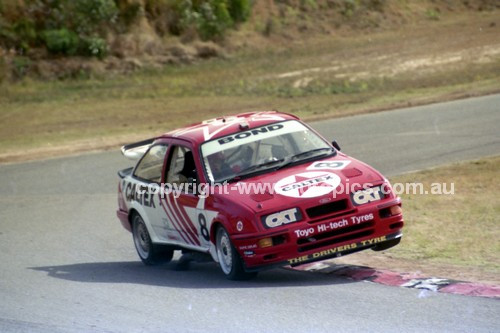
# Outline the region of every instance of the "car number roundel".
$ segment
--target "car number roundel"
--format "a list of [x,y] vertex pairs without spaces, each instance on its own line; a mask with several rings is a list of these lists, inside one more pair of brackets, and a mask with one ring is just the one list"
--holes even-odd
[[274,188],[277,193],[285,196],[299,198],[311,198],[325,195],[335,190],[339,185],[341,181],[339,176],[333,173],[316,171],[314,172],[305,172],[289,176],[280,180],[275,184]]

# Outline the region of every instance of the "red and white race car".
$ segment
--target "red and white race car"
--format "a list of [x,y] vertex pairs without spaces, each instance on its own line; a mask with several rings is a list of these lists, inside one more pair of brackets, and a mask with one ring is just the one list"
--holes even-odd
[[288,265],[294,266],[348,254],[366,249],[383,250],[399,244],[403,222],[400,199],[393,194],[389,181],[371,167],[342,153],[335,141],[331,144],[295,116],[277,112],[254,112],[209,120],[167,133],[158,137],[122,147],[123,155],[139,160],[136,166],[119,172],[118,205],[117,215],[125,228],[131,232],[139,256],[144,263],[150,265],[170,261],[175,250],[206,254],[216,261],[229,279],[244,279],[255,275],[257,271],[267,268]]

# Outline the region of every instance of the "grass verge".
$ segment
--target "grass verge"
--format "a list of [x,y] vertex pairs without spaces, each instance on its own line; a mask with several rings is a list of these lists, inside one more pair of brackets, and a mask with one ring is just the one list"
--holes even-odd
[[[491,23],[498,19],[498,12],[463,14],[415,26],[407,26],[395,31],[382,31],[362,36],[318,36],[280,48],[241,52],[230,59],[215,59],[187,66],[170,66],[148,69],[126,76],[82,78],[74,80],[42,82],[27,79],[19,83],[0,85],[0,161],[9,161],[14,156],[42,157],[49,151],[57,153],[59,146],[64,153],[70,152],[72,145],[77,151],[109,146],[110,142],[118,144],[153,135],[203,119],[246,111],[275,109],[294,113],[307,120],[335,117],[496,92],[500,91],[500,45],[497,37],[500,33],[500,25]],[[32,154],[34,150],[41,152],[42,156]]]
[[496,198],[497,184],[494,180],[500,176],[500,156],[497,156],[403,175],[391,178],[391,183],[422,183],[425,189],[430,189],[433,183],[447,183],[450,190],[450,184],[454,183],[454,195],[402,194],[405,223],[403,240],[398,246],[380,254],[371,251],[347,257],[343,260],[348,262],[352,260],[358,264],[414,271],[420,269],[425,272],[440,277],[487,282],[500,284],[500,226],[499,222],[500,210],[500,202]]

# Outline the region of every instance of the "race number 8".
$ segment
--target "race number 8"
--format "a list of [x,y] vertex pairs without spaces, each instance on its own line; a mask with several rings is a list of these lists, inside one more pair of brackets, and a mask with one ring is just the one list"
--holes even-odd
[[210,239],[209,232],[207,228],[206,219],[204,215],[199,213],[198,220],[200,227],[201,234],[206,241],[209,241]]

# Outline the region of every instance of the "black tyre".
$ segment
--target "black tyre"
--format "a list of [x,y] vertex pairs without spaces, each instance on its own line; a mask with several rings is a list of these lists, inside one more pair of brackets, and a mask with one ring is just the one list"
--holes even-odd
[[169,262],[172,259],[174,250],[169,247],[164,245],[154,244],[152,241],[146,226],[141,216],[137,214],[133,216],[132,223],[133,236],[134,244],[136,248],[138,254],[143,263],[147,265],[156,265]]
[[217,229],[216,240],[217,255],[219,260],[219,264],[222,270],[226,277],[230,280],[247,280],[253,278],[258,274],[254,272],[249,273],[244,270],[243,263],[239,255],[232,244],[229,236],[226,230],[222,227]]

